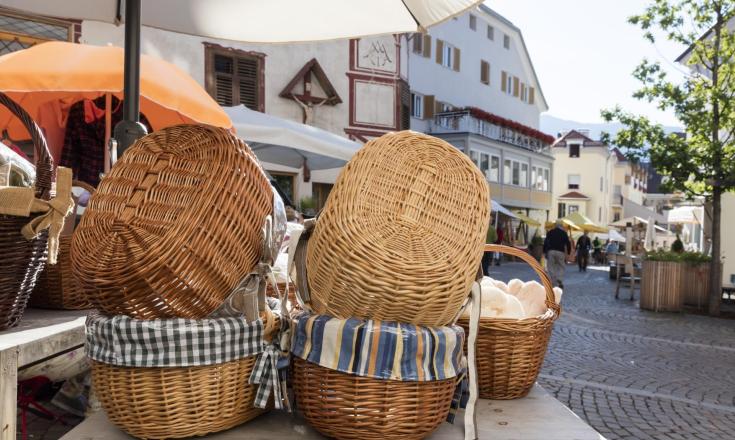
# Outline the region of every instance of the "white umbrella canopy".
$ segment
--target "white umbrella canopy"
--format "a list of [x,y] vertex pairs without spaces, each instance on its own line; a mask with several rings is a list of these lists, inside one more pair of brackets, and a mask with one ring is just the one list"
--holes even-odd
[[[353,38],[379,34],[413,32],[420,31],[454,16],[482,2],[474,0],[232,0],[155,0],[142,2],[141,25],[199,36],[248,42],[275,43]],[[65,18],[84,19],[120,24],[125,14],[121,0],[72,0],[60,1],[38,0],[1,0],[0,5],[17,10]]]
[[609,240],[623,243],[626,242],[626,238],[616,230],[612,228],[609,232],[608,236]]
[[312,170],[320,170],[340,167],[346,164],[362,145],[321,129],[252,110],[240,104],[239,106],[225,108],[225,112],[230,116],[238,136],[247,142],[260,161],[297,168],[301,168],[305,163]]

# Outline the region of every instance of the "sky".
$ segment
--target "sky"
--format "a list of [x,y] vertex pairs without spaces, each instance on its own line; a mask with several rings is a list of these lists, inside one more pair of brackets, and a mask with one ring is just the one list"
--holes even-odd
[[638,88],[639,82],[630,75],[643,58],[661,62],[664,68],[677,79],[683,78],[684,68],[673,62],[685,48],[659,37],[655,46],[643,38],[639,28],[626,22],[629,16],[642,12],[649,2],[644,0],[487,0],[485,4],[508,19],[521,29],[544,94],[549,104],[549,115],[581,122],[601,122],[600,109],[621,105],[625,110],[644,115],[663,125],[679,125],[673,113],[660,111],[652,104],[634,99],[631,95]]

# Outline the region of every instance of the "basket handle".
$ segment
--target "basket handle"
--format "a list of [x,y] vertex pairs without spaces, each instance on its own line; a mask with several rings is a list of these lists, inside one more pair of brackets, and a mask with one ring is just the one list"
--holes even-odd
[[77,180],[73,180],[72,182],[72,186],[74,187],[78,187],[82,188],[87,191],[91,194],[95,193],[96,189],[95,187],[85,182]]
[[546,292],[546,298],[545,302],[547,307],[553,310],[558,317],[561,311],[560,306],[556,303],[552,283],[548,275],[541,265],[528,252],[512,247],[503,245],[491,244],[486,244],[484,248],[485,252],[497,252],[514,256],[519,258],[532,267],[539,277]]
[[48,148],[46,140],[38,125],[33,120],[26,110],[19,105],[5,93],[0,92],[0,103],[4,106],[20,120],[30,135],[34,146],[34,157],[36,161],[36,196],[41,199],[46,200],[50,199],[53,176],[53,160]]

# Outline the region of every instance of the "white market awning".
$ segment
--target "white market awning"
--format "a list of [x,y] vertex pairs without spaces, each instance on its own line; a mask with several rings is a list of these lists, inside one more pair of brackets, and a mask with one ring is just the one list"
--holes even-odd
[[314,170],[337,168],[344,166],[361,146],[361,144],[319,128],[307,125],[248,109],[243,105],[233,107],[225,107],[225,111],[230,117],[239,137],[247,142],[260,161],[296,168],[301,168],[306,160],[309,169]]
[[500,204],[494,200],[491,200],[491,211],[494,212],[498,212],[512,218],[517,219],[519,218],[516,214],[504,207]]

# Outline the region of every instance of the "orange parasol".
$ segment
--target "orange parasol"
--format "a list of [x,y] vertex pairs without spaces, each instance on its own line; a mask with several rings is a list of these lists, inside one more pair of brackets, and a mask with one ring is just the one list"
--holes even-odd
[[[40,109],[52,102],[61,103],[61,110],[82,99],[92,99],[106,95],[123,99],[123,48],[108,46],[104,47],[62,42],[48,42],[0,57],[0,89],[23,107],[34,119],[38,118]],[[146,117],[154,130],[182,123],[201,123],[231,129],[232,123],[229,117],[196,81],[175,65],[154,57],[141,55],[141,111]],[[25,129],[4,107],[0,112],[0,131],[7,130],[11,138],[28,138]]]

